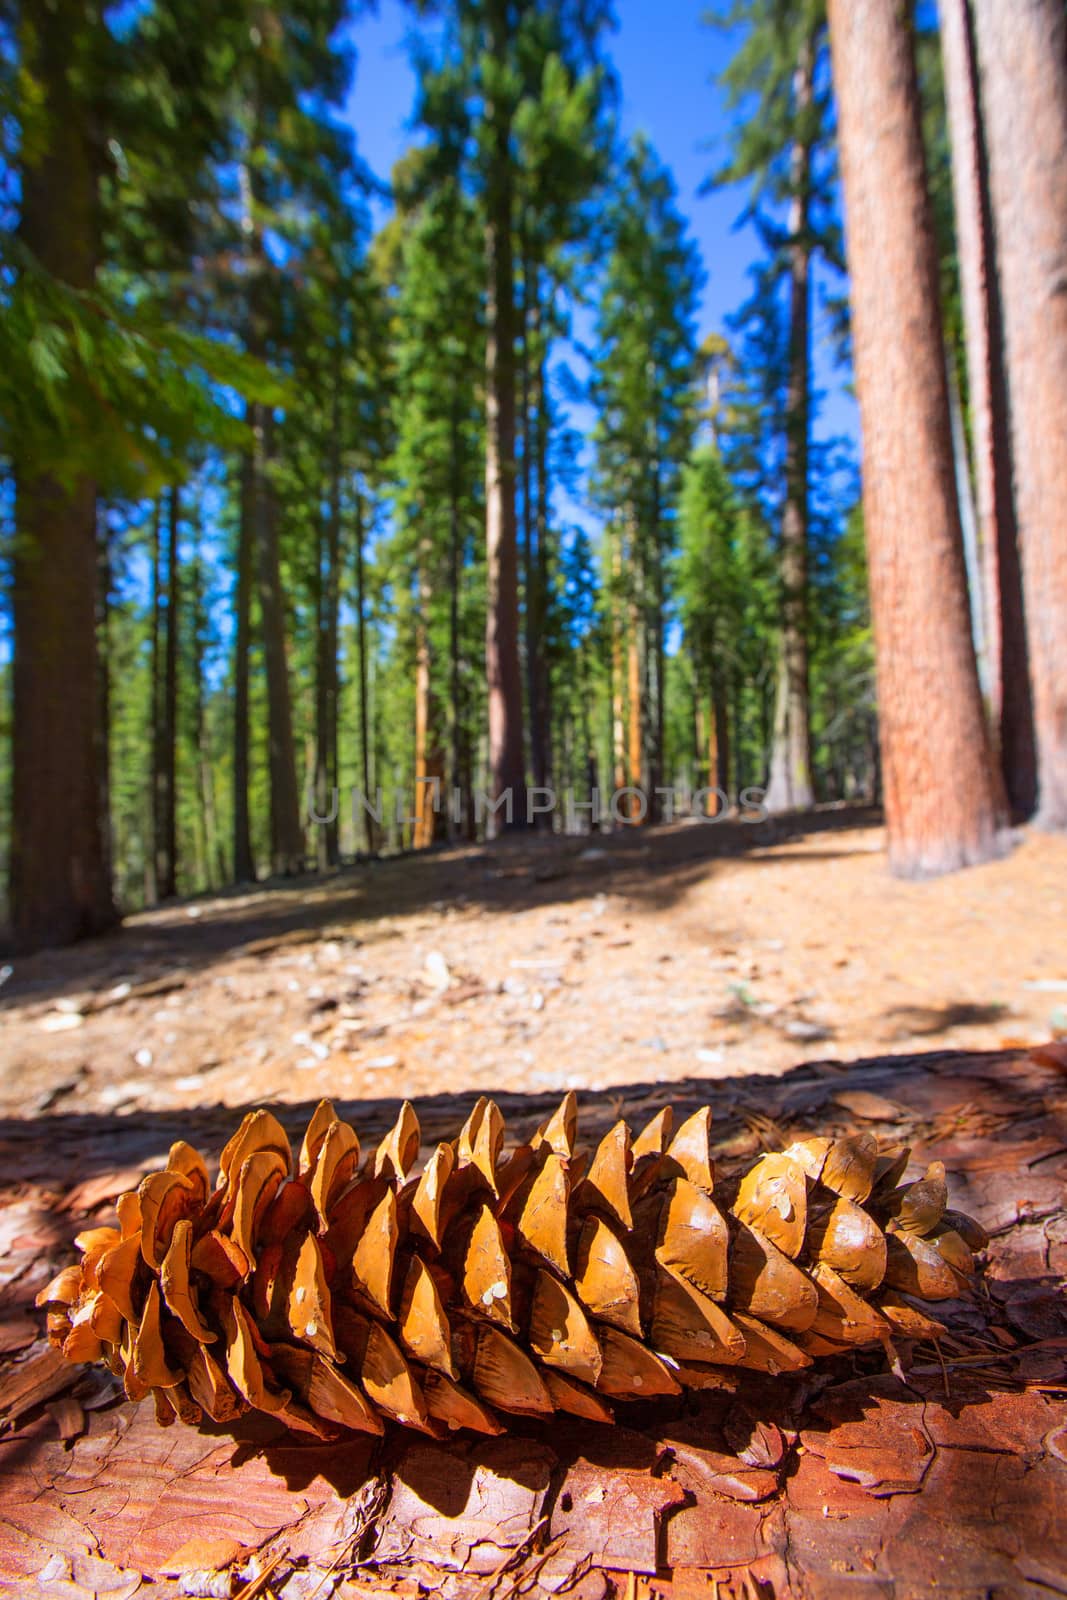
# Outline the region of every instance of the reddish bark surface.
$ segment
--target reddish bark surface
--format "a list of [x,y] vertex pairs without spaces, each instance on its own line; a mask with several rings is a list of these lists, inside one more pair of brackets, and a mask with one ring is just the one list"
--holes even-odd
[[1067,828],[1067,539],[1063,523],[1067,492],[1067,145],[1067,18],[1058,0],[974,0],[983,105],[988,140],[997,254],[1006,341],[1015,476],[1038,763],[1038,820],[1048,827]]
[[952,449],[933,231],[927,191],[915,67],[906,10],[894,0],[831,0],[829,11],[845,204],[857,383],[863,436],[865,516],[876,654],[884,791],[892,865],[900,874],[917,876],[947,871],[993,856],[1001,847],[1001,788],[993,765],[973,650]]
[[1036,757],[1012,468],[1012,450],[1005,368],[1003,314],[992,219],[987,138],[983,124],[973,17],[969,0],[942,0],[939,11],[946,100],[951,138],[954,203],[963,312],[982,584],[988,698],[1000,747],[1001,766],[1013,818],[1020,821],[1033,814],[1037,790]]

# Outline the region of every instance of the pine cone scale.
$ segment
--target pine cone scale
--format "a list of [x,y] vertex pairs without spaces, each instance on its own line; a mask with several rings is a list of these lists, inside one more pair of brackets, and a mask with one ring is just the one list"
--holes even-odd
[[944,1167],[935,1162],[917,1182],[901,1185],[908,1152],[880,1152],[872,1136],[809,1139],[758,1160],[737,1184],[716,1182],[706,1107],[673,1132],[667,1108],[636,1136],[620,1121],[590,1151],[577,1150],[577,1106],[571,1094],[531,1140],[505,1156],[504,1121],[493,1101],[479,1100],[453,1144],[438,1144],[417,1176],[420,1135],[416,1111],[406,1103],[379,1147],[363,1157],[358,1136],[324,1101],[314,1112],[294,1163],[288,1136],[272,1112],[251,1112],[224,1147],[215,1189],[200,1155],[179,1140],[165,1167],[118,1201],[119,1226],[79,1234],[80,1263],[62,1270],[41,1294],[51,1338],[72,1361],[106,1360],[134,1400],[153,1394],[161,1423],[210,1417],[225,1424],[252,1408],[324,1439],[352,1430],[380,1434],[387,1419],[438,1437],[460,1428],[498,1434],[504,1414],[547,1416],[559,1411],[601,1422],[614,1420],[613,1402],[679,1394],[684,1388],[727,1387],[740,1367],[768,1373],[799,1370],[817,1358],[902,1337],[935,1337],[940,1325],[911,1302],[954,1297],[966,1284],[985,1235],[970,1219],[948,1211]]

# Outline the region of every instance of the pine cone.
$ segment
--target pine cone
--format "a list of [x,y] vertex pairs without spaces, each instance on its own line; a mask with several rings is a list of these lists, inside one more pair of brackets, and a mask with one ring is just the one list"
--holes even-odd
[[270,1111],[250,1112],[223,1151],[215,1189],[203,1159],[184,1141],[172,1146],[167,1166],[118,1199],[118,1228],[91,1228],[75,1241],[82,1255],[42,1292],[51,1339],[71,1361],[106,1360],[134,1401],[153,1394],[160,1422],[232,1419],[254,1407],[294,1428],[331,1439],[348,1428],[381,1434],[385,1417],[430,1434],[463,1427],[494,1435],[505,1426],[496,1413],[544,1415],[562,1411],[600,1422],[613,1421],[612,1401],[677,1394],[684,1388],[729,1387],[731,1367],[779,1374],[850,1349],[943,1331],[913,1303],[957,1296],[985,1239],[976,1223],[948,1210],[944,1167],[934,1162],[920,1181],[898,1188],[910,1152],[880,1153],[872,1135],[808,1139],[759,1160],[739,1182],[715,1182],[710,1150],[711,1110],[698,1111],[673,1134],[671,1109],[662,1110],[635,1140],[620,1120],[593,1150],[575,1151],[576,1101],[571,1094],[531,1141],[504,1156],[504,1121],[494,1102],[481,1099],[454,1142],[439,1144],[416,1179],[420,1132],[414,1109],[405,1103],[390,1133],[361,1168],[358,1136],[324,1100],[311,1118],[294,1173],[288,1137]]

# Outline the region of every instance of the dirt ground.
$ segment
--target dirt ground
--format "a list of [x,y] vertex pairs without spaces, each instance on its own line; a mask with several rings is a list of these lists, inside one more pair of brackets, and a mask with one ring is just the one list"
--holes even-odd
[[189,901],[131,918],[117,936],[15,963],[0,991],[0,1114],[165,1109],[256,1101],[411,1097],[462,1091],[552,1091],[784,1071],[800,1060],[1025,1045],[1067,1032],[1067,839],[1025,833],[1007,859],[928,883],[894,881],[887,873],[883,831],[869,812],[828,810],[809,818],[757,824],[685,825],[584,839],[523,839],[361,865],[335,875]]

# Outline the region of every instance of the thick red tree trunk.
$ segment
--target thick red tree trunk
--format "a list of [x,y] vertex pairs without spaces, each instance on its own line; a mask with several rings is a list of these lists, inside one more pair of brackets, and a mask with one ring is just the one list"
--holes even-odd
[[1067,17],[1061,0],[974,0],[1006,347],[1017,506],[1038,761],[1037,822],[1049,827],[1067,828],[1067,360]]
[[904,876],[944,872],[990,858],[1002,848],[1002,801],[983,710],[972,640],[953,458],[934,240],[925,171],[912,40],[906,10],[897,0],[830,0],[829,11],[844,190],[857,383],[863,436],[864,504],[876,653],[885,801],[891,868]]
[[[16,531],[12,568],[13,622],[11,913],[13,940],[19,950],[64,943],[105,929],[118,919],[112,896],[102,774],[106,765],[98,681],[96,492],[88,477],[66,482],[61,460],[15,459]],[[92,22],[79,0],[61,0],[56,5],[28,4],[23,15],[31,58],[25,63],[42,89],[42,121],[21,169],[21,238],[47,271],[79,290],[92,289],[98,258],[97,180],[87,84]]]
[[941,42],[950,133],[959,268],[965,327],[965,341],[984,612],[988,698],[999,743],[1001,766],[1013,818],[1024,821],[1036,806],[1036,757],[1012,471],[1012,454],[1004,364],[1002,312],[993,233],[986,133],[982,121],[972,9],[968,0],[940,0]]

